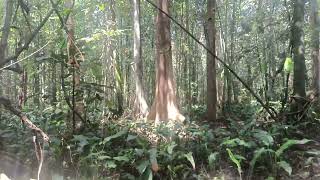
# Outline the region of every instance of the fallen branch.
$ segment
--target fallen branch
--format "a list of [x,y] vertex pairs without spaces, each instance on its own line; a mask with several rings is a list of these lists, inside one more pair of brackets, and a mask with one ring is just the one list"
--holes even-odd
[[29,128],[33,130],[42,136],[42,137],[45,142],[49,142],[49,136],[45,133],[44,133],[42,129],[39,128],[31,122],[25,114],[18,109],[14,107],[9,99],[4,97],[0,96],[0,105],[2,104],[4,107],[15,115],[19,117],[23,124],[24,124]]

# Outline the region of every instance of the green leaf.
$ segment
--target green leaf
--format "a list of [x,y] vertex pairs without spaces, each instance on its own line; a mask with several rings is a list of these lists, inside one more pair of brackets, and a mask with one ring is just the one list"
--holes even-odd
[[111,159],[111,157],[109,156],[98,156],[99,161],[100,160]]
[[137,149],[136,147],[135,151],[135,155],[140,156],[142,156],[144,152],[144,150],[142,149]]
[[287,57],[285,61],[284,68],[285,72],[290,73],[293,71],[293,66],[294,64],[292,58],[288,57]]
[[209,166],[212,167],[213,167],[214,163],[217,159],[217,156],[220,154],[217,152],[213,152],[215,153],[211,153],[208,158]]
[[276,164],[280,165],[278,166],[284,169],[290,176],[292,172],[292,168],[289,163],[288,163],[284,161],[281,161]]
[[255,130],[254,134],[252,135],[266,146],[268,146],[273,145],[274,141],[273,137],[267,132],[262,130]]
[[105,9],[105,4],[99,4],[98,7],[100,11],[104,11]]
[[146,161],[144,161],[135,168],[140,172],[138,173],[143,174],[147,168],[150,163],[147,159]]
[[62,11],[63,15],[67,15],[71,13],[72,11],[72,9],[68,8],[66,8]]
[[242,172],[241,167],[241,160],[237,159],[236,157],[229,148],[225,149],[227,150],[229,157],[233,163],[235,163],[238,169],[238,172]]
[[281,156],[285,150],[286,150],[292,146],[295,145],[302,145],[307,143],[311,141],[312,140],[305,139],[301,139],[303,140],[288,140],[287,142],[280,146],[280,148],[275,152],[277,153],[275,153],[277,157]]
[[148,168],[144,173],[141,179],[148,180],[152,180],[153,178],[153,174],[150,168]]
[[88,137],[81,135],[73,135],[73,139],[71,140],[80,142],[83,141],[87,141]]
[[270,176],[265,180],[275,180],[275,178]]
[[227,140],[222,143],[222,145],[225,145],[229,147],[235,147],[239,145],[239,146],[243,146],[248,148],[252,147],[252,144],[248,143],[245,141],[238,138],[234,138],[234,139]]
[[149,150],[150,160],[152,167],[154,171],[158,170],[158,166],[159,168],[157,161],[157,149],[155,148],[153,148]]
[[78,152],[82,152],[84,147],[85,146],[89,144],[88,139],[88,137],[81,135],[74,135],[72,141],[76,141],[78,142],[78,146],[79,146],[77,150]]
[[320,150],[313,149],[306,152],[306,153],[310,155],[320,157]]
[[189,154],[184,154],[184,155],[191,164],[194,170],[195,170],[196,166],[195,167],[195,163],[192,152],[187,153]]
[[115,134],[111,136],[104,138],[103,142],[102,143],[104,144],[112,140],[120,137],[125,135],[126,133],[127,135],[128,129],[123,129],[125,130],[122,130]]
[[253,170],[257,160],[263,155],[261,154],[267,153],[265,152],[269,152],[274,153],[274,151],[270,149],[265,149],[264,147],[262,148],[261,148],[257,150],[254,152],[254,156],[252,160],[250,162],[250,172],[251,174]]
[[173,153],[173,149],[177,146],[175,143],[176,142],[172,142],[167,148],[168,155],[169,153],[171,155]]
[[105,167],[109,168],[113,169],[111,168],[115,168],[118,166],[114,163],[116,162],[112,160],[108,160],[107,162],[106,160]]
[[137,136],[132,135],[128,135],[128,136],[126,140],[128,142],[137,138]]
[[129,158],[126,156],[119,156],[117,157],[113,157],[114,160],[119,161],[129,162]]

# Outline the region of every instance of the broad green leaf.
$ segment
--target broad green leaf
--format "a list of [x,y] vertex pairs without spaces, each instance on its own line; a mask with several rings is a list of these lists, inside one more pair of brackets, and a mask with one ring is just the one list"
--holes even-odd
[[138,156],[142,156],[144,152],[144,150],[142,149],[137,149],[136,147],[135,152],[135,154]]
[[122,130],[115,134],[111,136],[104,138],[103,142],[102,143],[104,144],[112,140],[120,137],[125,135],[126,133],[127,135],[128,129],[123,129],[125,130]]
[[263,154],[267,152],[274,153],[274,151],[270,149],[265,149],[264,147],[262,148],[261,148],[257,150],[254,152],[254,156],[252,160],[250,162],[250,172],[252,172],[257,161],[261,156]]
[[268,146],[273,145],[274,141],[273,137],[267,132],[262,130],[255,130],[254,134],[252,135],[266,146]]
[[98,156],[99,161],[100,160],[111,159],[111,157],[109,156]]
[[284,68],[285,72],[290,73],[293,71],[293,63],[294,65],[292,58],[288,57],[287,57],[285,61]]
[[235,157],[235,156],[229,148],[225,149],[227,150],[229,157],[233,163],[235,163],[237,167],[239,172],[242,172],[241,168],[241,164],[240,160]]
[[157,162],[157,149],[155,148],[153,148],[149,150],[150,160],[153,172],[154,171],[158,171],[159,167],[158,163]]
[[118,166],[114,163],[116,162],[112,160],[108,160],[107,162],[106,160],[105,167],[109,168],[113,169],[111,168],[115,168]]
[[177,146],[175,143],[176,142],[172,142],[167,148],[167,150],[168,154],[172,154],[173,153],[173,149]]
[[131,135],[129,134],[126,140],[128,142],[137,138],[137,136]]
[[194,170],[195,170],[196,166],[195,167],[195,163],[192,152],[188,152],[190,153],[184,155],[191,164]]
[[288,140],[287,142],[280,146],[280,148],[276,151],[275,155],[279,157],[280,156],[284,153],[283,152],[289,148],[294,145],[300,145],[305,144],[311,141],[312,140],[305,139],[301,139],[303,140]]
[[213,152],[215,153],[211,153],[208,158],[209,166],[212,167],[213,167],[214,164],[217,159],[217,158],[219,154],[218,152]]
[[235,147],[239,145],[240,146],[248,147],[248,148],[252,147],[252,144],[248,143],[245,141],[238,138],[234,138],[234,139],[227,140],[222,143],[222,145],[226,145],[228,147]]
[[143,174],[150,163],[147,159],[146,161],[144,161],[135,168],[140,172],[138,173]]
[[129,162],[129,158],[126,156],[119,156],[117,157],[113,157],[114,160],[119,161]]
[[88,137],[81,135],[73,135],[73,139],[71,140],[80,142],[83,141],[87,141]]
[[88,139],[89,138],[82,135],[74,135],[73,139],[71,140],[76,141],[78,142],[78,146],[79,146],[77,150],[78,152],[82,152],[84,147],[85,146],[89,144]]
[[290,176],[292,172],[292,168],[289,163],[288,163],[284,161],[281,161],[276,164],[280,165],[278,166],[284,169]]
[[150,168],[148,168],[144,173],[141,179],[148,180],[152,180],[153,178],[153,174]]

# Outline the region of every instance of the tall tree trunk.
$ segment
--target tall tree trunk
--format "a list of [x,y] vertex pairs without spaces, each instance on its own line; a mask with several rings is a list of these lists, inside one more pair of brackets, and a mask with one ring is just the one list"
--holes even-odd
[[8,43],[8,37],[9,39],[11,21],[13,13],[13,7],[14,1],[12,0],[6,0],[4,3],[4,11],[2,31],[0,43],[0,67],[3,67],[5,64],[6,63],[5,58],[5,54],[7,49]]
[[[35,76],[32,78],[34,78],[33,82],[34,92],[33,102],[38,108],[40,105],[40,80],[39,73],[36,73],[32,76]],[[37,62],[35,66],[36,72],[39,72],[40,68],[39,62],[38,64]]]
[[[215,57],[208,53],[207,54],[207,115],[209,120],[214,121],[216,120],[216,109],[217,98],[216,77],[216,66]],[[210,50],[214,53],[216,52],[215,46],[216,34],[215,21],[216,1],[214,0],[208,0],[207,5],[207,43]]]
[[[149,114],[147,118],[150,120],[155,120],[155,123],[158,124],[162,122],[173,121],[183,121],[185,118],[179,111],[177,104],[176,89],[176,83],[174,79],[173,71],[172,58],[171,40],[170,25],[170,19],[166,15],[159,11],[158,12],[156,22],[156,53],[157,57],[156,62],[156,88],[154,101]],[[165,12],[169,14],[170,0],[158,0],[158,7],[162,9]]]
[[137,116],[145,117],[148,113],[149,110],[147,102],[146,102],[144,85],[143,84],[143,63],[141,57],[141,50],[142,52],[141,45],[141,41],[140,20],[140,0],[133,0],[134,12],[133,11],[134,17],[133,15],[134,21],[134,51],[134,67],[135,85],[136,83],[135,92],[135,100],[134,104],[135,114]]
[[[230,26],[230,63],[233,67],[236,62],[235,61],[235,44],[236,36],[235,38],[236,28],[236,23],[237,19],[236,14],[237,1],[235,0],[233,2],[233,6],[232,10]],[[236,104],[238,101],[238,90],[236,82],[230,74],[230,72],[228,72],[230,76],[229,75],[230,81],[230,88],[232,88],[233,95],[233,99]]]
[[55,105],[57,101],[57,79],[56,81],[57,74],[56,74],[57,72],[56,63],[52,63],[51,66],[52,70],[51,75],[51,105]]
[[[68,17],[66,25],[68,30],[67,44],[68,50],[68,63],[71,65],[72,69],[71,69],[73,76],[72,74],[73,81],[72,79],[73,85],[72,102],[73,106],[72,119],[72,127],[73,133],[77,134],[78,133],[84,128],[84,125],[82,121],[85,113],[84,111],[85,111],[82,94],[83,94],[80,87],[80,61],[78,61],[76,55],[79,53],[75,44],[75,21],[73,17],[73,16],[72,12]],[[73,0],[67,0],[65,3],[65,7],[69,9],[72,9],[74,5],[75,1]]]
[[[116,99],[117,108],[114,114],[118,117],[122,115],[124,110],[123,105],[123,99],[124,101],[123,94],[123,75],[121,66],[121,62],[119,61],[119,57],[120,55],[117,50],[116,45],[114,45],[111,41],[109,48],[109,57],[112,61],[113,65],[113,71],[115,79]],[[118,31],[117,30],[117,23],[115,9],[115,2],[114,0],[110,0],[110,18],[111,22],[110,29],[114,32]],[[118,46],[121,46],[121,42],[118,41]],[[121,25],[121,18],[119,21],[120,27]]]
[[313,88],[317,95],[319,96],[320,94],[320,65],[319,46],[319,32],[320,24],[318,11],[319,11],[318,7],[319,8],[317,0],[311,0],[311,16],[310,20],[312,33],[311,41],[311,45],[312,51],[311,50],[312,55],[313,65]]
[[293,109],[294,111],[298,109],[298,110],[302,109],[305,102],[304,101],[304,97],[306,97],[306,76],[305,72],[306,70],[304,52],[305,54],[304,45],[304,36],[303,32],[304,22],[304,12],[305,0],[293,0],[294,4],[293,18],[292,33],[293,58],[294,62],[294,74],[293,85],[295,100],[293,104]]

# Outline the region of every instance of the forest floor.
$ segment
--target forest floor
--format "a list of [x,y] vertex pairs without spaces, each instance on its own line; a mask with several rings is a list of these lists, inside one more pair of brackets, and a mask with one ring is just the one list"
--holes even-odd
[[[219,119],[219,123],[212,123],[204,121],[205,117],[195,116],[192,121],[188,120],[184,125],[154,127],[152,123],[136,121],[124,118],[109,121],[103,130],[99,131],[88,130],[82,134],[74,136],[69,142],[72,157],[77,161],[76,168],[72,167],[70,172],[81,179],[120,179],[147,179],[148,175],[153,174],[154,179],[164,179],[235,180],[240,179],[240,173],[242,179],[263,180],[320,180],[320,145],[319,122],[312,117],[298,123],[278,122],[272,121],[268,122],[256,115],[254,116],[244,108],[236,111],[245,112],[226,116]],[[20,125],[16,126],[0,120],[0,180],[6,180],[4,174],[16,180],[23,180],[36,177],[38,165],[32,145],[32,137],[28,131]],[[49,156],[43,169],[59,169],[57,165],[62,163],[57,159],[61,159],[61,143],[56,131],[49,131],[53,141],[46,151]],[[51,172],[58,179],[62,177],[59,173]],[[8,115],[8,122],[12,122],[12,117]],[[35,117],[40,118],[36,113]]]

